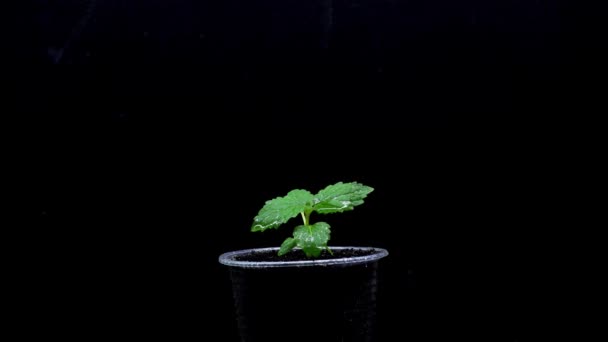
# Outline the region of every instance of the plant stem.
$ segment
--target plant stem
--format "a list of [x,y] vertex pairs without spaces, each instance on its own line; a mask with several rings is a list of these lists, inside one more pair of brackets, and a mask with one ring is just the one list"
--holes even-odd
[[307,226],[309,225],[309,220],[311,212],[312,211],[304,211],[300,213],[304,222],[304,225]]

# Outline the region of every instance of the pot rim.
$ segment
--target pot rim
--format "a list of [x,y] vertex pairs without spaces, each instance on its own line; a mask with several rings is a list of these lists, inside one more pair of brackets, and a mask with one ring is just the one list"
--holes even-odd
[[296,261],[241,261],[235,260],[235,257],[255,252],[278,251],[279,247],[258,248],[241,250],[224,253],[219,258],[220,263],[227,266],[251,269],[281,268],[292,267],[306,267],[343,266],[347,266],[365,264],[377,261],[389,255],[387,250],[381,248],[369,247],[362,247],[346,246],[334,247],[330,246],[329,248],[335,251],[348,249],[367,250],[374,250],[373,254],[365,256],[317,260],[316,259]]

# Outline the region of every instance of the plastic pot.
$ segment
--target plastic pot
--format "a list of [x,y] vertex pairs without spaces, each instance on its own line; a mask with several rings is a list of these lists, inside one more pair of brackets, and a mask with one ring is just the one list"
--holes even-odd
[[265,262],[261,261],[244,261],[243,258],[254,253],[269,251],[277,252],[278,248],[267,248],[244,250],[226,253],[220,256],[219,262],[229,267],[232,282],[239,332],[242,342],[281,341],[367,342],[374,341],[378,261],[389,254],[385,249],[366,247],[330,247],[336,255],[347,249],[369,251],[371,255],[320,260],[286,261]]

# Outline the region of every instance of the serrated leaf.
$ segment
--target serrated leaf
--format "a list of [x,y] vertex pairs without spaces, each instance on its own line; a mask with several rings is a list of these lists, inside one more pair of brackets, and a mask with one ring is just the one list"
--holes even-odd
[[294,230],[293,236],[297,243],[297,246],[301,248],[308,257],[318,257],[320,254],[322,249],[326,247],[330,237],[330,225],[324,222],[318,222],[313,225],[304,226],[304,225],[297,226]]
[[289,237],[291,238],[287,238],[282,244],[278,253],[279,256],[281,256],[287,253],[293,249],[297,244],[297,240],[293,238]]
[[364,203],[363,199],[375,189],[356,182],[346,183],[339,182],[338,183],[327,187],[314,196],[313,209],[317,212],[323,214],[341,212],[351,210],[356,206]]
[[285,197],[280,197],[267,201],[254,220],[251,231],[263,231],[272,228],[277,228],[281,225],[311,206],[313,201],[314,197],[309,191],[298,189],[290,191]]

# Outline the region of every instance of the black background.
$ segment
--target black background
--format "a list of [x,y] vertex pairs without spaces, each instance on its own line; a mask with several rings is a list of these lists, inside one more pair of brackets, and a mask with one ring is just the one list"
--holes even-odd
[[[11,79],[10,98],[23,133],[15,143],[21,148],[17,165],[21,190],[15,202],[24,204],[28,218],[15,260],[26,261],[16,282],[24,292],[21,308],[24,316],[35,320],[37,328],[25,331],[81,340],[97,337],[115,337],[237,341],[228,273],[216,262],[220,253],[238,249],[279,245],[289,233],[287,229],[254,235],[248,231],[252,218],[266,201],[297,187],[316,191],[336,181],[357,181],[376,188],[364,205],[351,212],[330,217],[333,245],[366,245],[387,248],[391,256],[383,262],[378,314],[382,341],[456,339],[499,341],[519,340],[535,315],[536,292],[531,280],[539,262],[531,253],[543,239],[543,198],[548,195],[551,172],[542,167],[550,141],[533,141],[525,129],[542,122],[557,107],[555,97],[560,63],[558,7],[551,1],[335,1],[333,29],[328,49],[321,46],[320,24],[307,15],[311,1],[98,1],[87,24],[74,31],[90,3],[85,1],[38,1],[19,18],[26,27],[16,40],[18,65]],[[269,319],[284,308],[268,308]],[[59,61],[53,51],[66,48]]]

